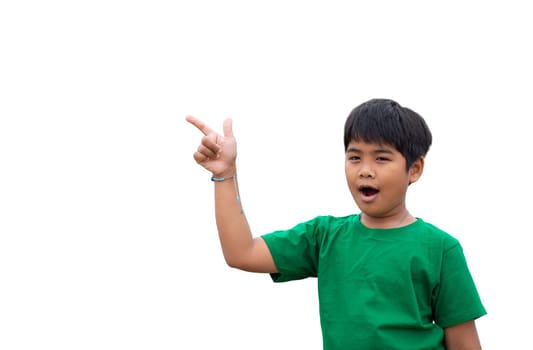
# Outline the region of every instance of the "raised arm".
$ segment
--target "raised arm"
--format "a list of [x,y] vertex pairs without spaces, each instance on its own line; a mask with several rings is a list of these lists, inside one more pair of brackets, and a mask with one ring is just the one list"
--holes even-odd
[[204,123],[196,118],[188,115],[186,120],[200,130],[204,135],[197,150],[193,155],[196,162],[212,173],[215,192],[215,212],[216,222],[224,258],[229,266],[247,271],[273,273],[277,271],[270,252],[263,239],[259,237],[254,238],[243,210],[241,201],[236,173],[236,161],[237,153],[236,142],[232,129],[232,119],[225,119],[223,127],[223,135],[218,134]]

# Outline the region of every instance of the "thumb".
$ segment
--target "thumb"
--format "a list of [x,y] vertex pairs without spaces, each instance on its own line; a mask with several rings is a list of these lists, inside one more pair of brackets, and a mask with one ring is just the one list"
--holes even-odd
[[229,119],[225,119],[223,125],[223,129],[224,137],[233,137],[232,123],[232,119],[228,118]]

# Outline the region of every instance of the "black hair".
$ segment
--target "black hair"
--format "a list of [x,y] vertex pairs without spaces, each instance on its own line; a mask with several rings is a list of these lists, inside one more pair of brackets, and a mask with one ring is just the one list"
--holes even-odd
[[406,160],[407,166],[407,170],[418,158],[426,156],[432,142],[432,135],[425,121],[420,115],[408,108],[402,106],[398,103],[389,99],[372,99],[354,108],[349,115],[345,123],[344,136],[345,151],[352,140],[374,143],[381,143],[391,145],[403,155]]

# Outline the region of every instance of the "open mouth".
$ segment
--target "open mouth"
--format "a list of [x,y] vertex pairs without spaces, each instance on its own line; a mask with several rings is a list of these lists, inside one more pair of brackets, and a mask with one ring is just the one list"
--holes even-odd
[[373,187],[367,186],[361,186],[359,189],[360,192],[366,197],[368,197],[376,195],[379,191],[378,189]]

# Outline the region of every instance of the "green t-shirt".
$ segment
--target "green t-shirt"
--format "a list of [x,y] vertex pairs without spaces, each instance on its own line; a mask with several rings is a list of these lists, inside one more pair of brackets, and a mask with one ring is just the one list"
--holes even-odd
[[467,265],[461,246],[456,239],[434,226],[418,218],[416,222],[404,227],[388,229],[373,229],[365,227],[359,220],[359,214],[343,217],[320,216],[284,231],[276,231],[263,236],[279,272],[271,275],[274,281],[281,282],[311,277],[318,277],[320,317],[325,350],[371,349],[388,350],[444,349],[443,340],[443,329],[483,316],[486,312],[482,304]]

